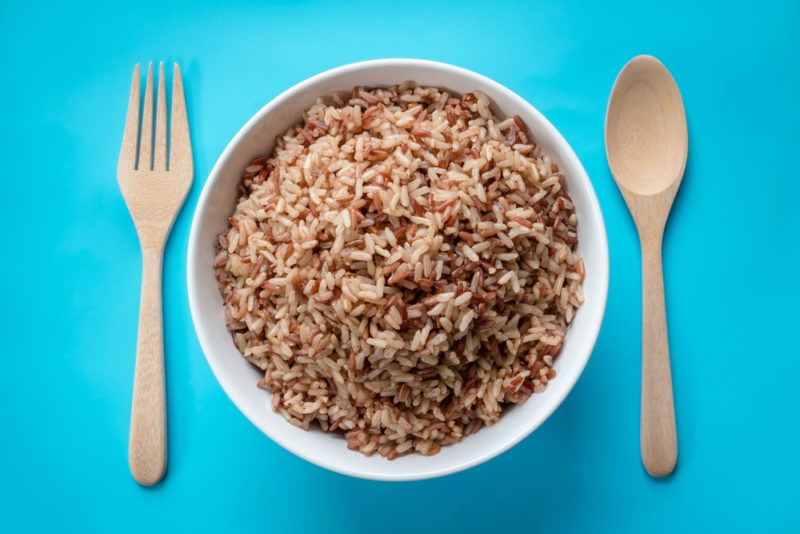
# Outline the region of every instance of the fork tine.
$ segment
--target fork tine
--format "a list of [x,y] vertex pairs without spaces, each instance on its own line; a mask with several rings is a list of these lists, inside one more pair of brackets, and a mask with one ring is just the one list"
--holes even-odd
[[133,78],[130,92],[128,109],[126,119],[121,150],[118,162],[118,171],[135,169],[136,161],[139,121],[140,77],[140,65],[136,64],[133,71]]
[[180,69],[176,62],[174,67],[170,143],[170,170],[176,169],[180,170],[189,171],[193,171],[192,153],[188,120],[185,103],[185,98]]
[[157,93],[156,118],[156,127],[154,151],[154,170],[166,170],[167,150],[166,130],[167,126],[167,119],[165,89],[164,62],[160,62],[159,67],[159,77]]
[[149,62],[144,98],[143,113],[141,123],[141,134],[140,141],[138,170],[148,170],[152,169],[152,141],[153,119],[153,73],[152,62]]

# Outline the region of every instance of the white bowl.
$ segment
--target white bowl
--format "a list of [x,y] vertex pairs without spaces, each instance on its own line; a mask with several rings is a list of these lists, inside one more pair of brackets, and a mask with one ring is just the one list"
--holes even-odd
[[[458,472],[486,461],[515,445],[545,421],[570,392],[588,361],[600,328],[606,304],[608,281],[608,254],[606,233],[600,207],[586,172],[570,146],[548,120],[530,104],[509,89],[479,74],[451,65],[423,60],[387,59],[350,64],[314,76],[285,91],[257,112],[239,131],[220,156],[202,190],[192,224],[187,259],[188,291],[191,311],[197,335],[210,366],[226,393],[251,422],[277,443],[310,462],[340,473],[363,478],[398,481],[430,478]],[[389,461],[377,455],[369,457],[347,449],[342,435],[318,430],[305,431],[291,425],[271,410],[269,393],[255,386],[263,374],[245,360],[234,345],[224,321],[223,304],[213,270],[214,248],[217,235],[224,230],[234,207],[238,183],[243,170],[251,160],[272,150],[276,136],[301,119],[302,112],[313,104],[317,97],[357,86],[391,85],[410,79],[422,85],[443,87],[461,93],[478,90],[488,94],[500,116],[520,115],[540,146],[566,174],[567,188],[577,208],[579,240],[578,249],[585,262],[586,275],[583,287],[585,299],[569,329],[560,355],[555,364],[557,378],[549,383],[545,392],[533,395],[527,402],[506,411],[497,423],[430,457],[413,454]]]

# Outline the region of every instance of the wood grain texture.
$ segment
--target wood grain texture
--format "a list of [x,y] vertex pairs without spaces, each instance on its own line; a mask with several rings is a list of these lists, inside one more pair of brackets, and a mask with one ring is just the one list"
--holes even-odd
[[637,226],[642,250],[642,371],[640,444],[643,464],[650,475],[657,477],[666,476],[674,470],[677,460],[677,438],[667,330],[662,264],[662,237],[672,204],[683,177],[688,151],[688,137],[684,107],[678,87],[665,67],[655,57],[638,56],[625,66],[615,82],[606,117],[606,146],[608,159],[613,175]]
[[[148,69],[141,125],[139,115],[140,68],[135,66],[122,145],[118,166],[118,182],[135,225],[141,246],[143,269],[129,446],[129,463],[133,477],[142,485],[153,485],[163,477],[167,464],[166,393],[164,368],[162,300],[162,260],[165,243],[175,217],[192,183],[193,167],[191,145],[181,75],[177,63],[174,68],[172,117],[169,143],[166,134],[167,119],[163,62],[159,67],[158,95],[154,111],[152,64]],[[141,137],[136,139],[140,129]]]
[[146,249],[143,252],[143,271],[140,300],[139,321],[129,446],[129,461],[132,474],[137,481],[145,485],[150,485],[160,481],[166,470],[167,456],[166,409],[163,340],[162,300],[161,296],[162,250]]

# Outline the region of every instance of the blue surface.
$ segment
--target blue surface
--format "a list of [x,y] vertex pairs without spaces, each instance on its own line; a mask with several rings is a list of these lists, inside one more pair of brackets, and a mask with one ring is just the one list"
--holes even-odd
[[[796,325],[798,293],[797,146],[800,123],[800,9],[797,2],[737,2],[714,6],[683,0],[656,7],[640,0],[612,6],[604,2],[516,4],[463,0],[447,5],[407,0],[400,9],[369,1],[360,7],[321,2],[140,2],[134,6],[22,2],[0,3],[0,103],[0,221],[7,232],[0,268],[3,302],[0,312],[0,529],[4,532],[147,532],[180,527],[179,531],[358,532],[378,524],[385,533],[420,531],[611,532],[800,532],[800,412],[796,395],[800,363]],[[184,276],[189,224],[199,191],[217,156],[245,120],[283,89],[320,71],[359,59],[420,56],[476,70],[510,87],[541,109],[569,140],[590,174],[606,217],[611,253],[611,279],[607,314],[593,357],[571,396],[537,432],[508,453],[473,470],[438,480],[399,484],[362,481],[327,472],[290,455],[255,429],[224,395],[208,368],[191,327]],[[691,140],[688,169],[667,230],[664,258],[680,449],[679,466],[672,478],[655,482],[644,473],[639,458],[640,255],[635,230],[606,166],[602,123],[610,88],[620,67],[638,52],[655,54],[670,68],[684,95]],[[174,228],[166,253],[164,299],[168,386],[170,464],[165,482],[150,490],[135,485],[128,472],[127,448],[141,256],[134,228],[117,187],[115,172],[132,66],[151,59],[176,60],[183,66],[195,155],[196,181]]]

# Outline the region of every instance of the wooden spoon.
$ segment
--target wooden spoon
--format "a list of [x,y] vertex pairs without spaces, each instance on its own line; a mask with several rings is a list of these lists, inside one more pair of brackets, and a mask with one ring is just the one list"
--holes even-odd
[[656,477],[666,476],[674,470],[677,458],[677,441],[665,309],[661,251],[663,231],[676,193],[683,177],[688,151],[688,138],[685,112],[679,89],[667,69],[654,57],[642,55],[631,60],[620,73],[613,88],[607,111],[605,134],[607,157],[613,175],[635,221],[642,247],[643,291],[641,422],[641,452],[643,464],[650,475]]

